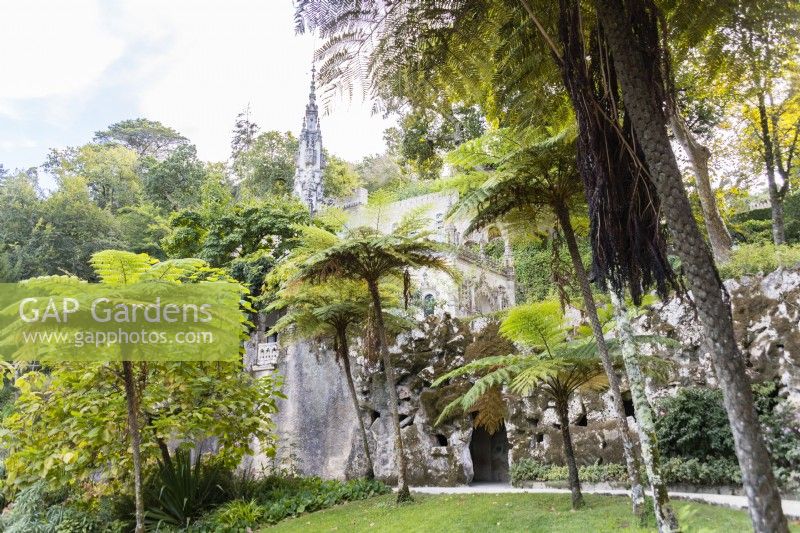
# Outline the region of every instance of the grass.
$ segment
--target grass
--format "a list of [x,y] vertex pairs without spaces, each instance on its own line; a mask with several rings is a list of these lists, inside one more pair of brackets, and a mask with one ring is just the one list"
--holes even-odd
[[[653,532],[656,528],[642,528],[633,523],[628,500],[623,497],[584,495],[587,506],[578,512],[571,511],[569,494],[486,494],[430,495],[414,494],[415,502],[396,506],[393,494],[347,504],[284,521],[264,531],[274,532],[342,531],[347,533],[365,531],[396,532],[481,532],[490,531],[563,532]],[[749,518],[746,512],[711,505],[679,501],[674,503],[684,532],[742,532],[751,530]],[[800,526],[795,523],[790,530],[800,532]]]

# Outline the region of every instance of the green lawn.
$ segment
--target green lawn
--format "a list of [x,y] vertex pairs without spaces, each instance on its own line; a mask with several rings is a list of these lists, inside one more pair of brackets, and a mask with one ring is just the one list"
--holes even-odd
[[[502,494],[425,495],[415,494],[415,502],[398,506],[394,502],[394,495],[388,495],[343,505],[281,522],[267,531],[287,531],[318,532],[335,531],[352,532],[369,531],[392,532],[480,532],[491,531],[566,532],[588,533],[620,531],[655,531],[655,528],[638,528],[632,523],[628,500],[622,497],[585,495],[587,506],[579,512],[571,512],[569,494]],[[710,505],[686,502],[675,502],[684,532],[716,532],[735,533],[751,531],[749,519],[745,512]],[[800,532],[800,526],[794,524],[791,530]]]

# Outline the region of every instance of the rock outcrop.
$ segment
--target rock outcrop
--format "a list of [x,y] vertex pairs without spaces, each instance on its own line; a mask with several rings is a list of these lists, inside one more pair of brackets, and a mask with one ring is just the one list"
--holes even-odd
[[[457,414],[436,427],[435,422],[444,407],[467,386],[463,382],[432,388],[433,379],[475,357],[498,355],[503,351],[496,324],[485,318],[466,321],[445,316],[427,318],[418,328],[397,338],[391,349],[397,368],[402,432],[409,460],[409,480],[412,485],[457,485],[471,482],[476,474],[475,466],[498,459],[475,455],[492,452],[475,450],[471,414]],[[347,478],[363,474],[364,468],[360,437],[341,370],[331,357],[316,357],[313,352],[323,348],[305,344],[292,347],[279,362],[278,370],[284,375],[286,397],[276,420],[284,459],[289,453],[288,442],[301,472],[326,477]],[[725,283],[731,298],[736,334],[753,381],[773,380],[782,383],[781,393],[800,408],[800,267]],[[656,334],[678,340],[680,348],[658,348],[657,355],[674,362],[668,381],[647,383],[651,400],[673,393],[682,386],[716,386],[716,380],[689,297],[654,305],[633,323],[639,333]],[[503,392],[509,408],[501,429],[505,438],[491,441],[506,456],[509,463],[530,457],[553,463],[563,462],[561,436],[553,407],[543,396],[535,394],[522,398]],[[577,456],[582,464],[622,462],[622,447],[607,393],[576,394],[570,405],[571,428]],[[358,354],[362,350],[356,345],[351,355],[355,356],[358,392],[373,451],[376,477],[390,482],[394,481],[394,438],[381,368]],[[629,423],[636,424],[631,403]]]

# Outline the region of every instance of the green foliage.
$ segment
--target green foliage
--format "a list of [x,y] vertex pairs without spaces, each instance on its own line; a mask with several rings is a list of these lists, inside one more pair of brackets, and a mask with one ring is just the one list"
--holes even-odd
[[267,477],[256,482],[251,495],[222,506],[204,518],[198,526],[201,531],[204,527],[226,530],[254,526],[260,522],[274,524],[286,518],[327,508],[344,502],[360,500],[383,494],[391,493],[391,489],[379,481],[360,479],[344,482],[333,480],[324,481],[318,478],[301,478]]
[[36,225],[20,251],[19,262],[19,275],[24,278],[45,275],[69,273],[85,279],[92,279],[93,273],[88,266],[90,257],[94,252],[105,249],[119,247],[120,237],[116,222],[110,212],[99,207],[91,200],[86,181],[81,178],[63,178],[58,190],[50,195],[42,202]]
[[661,462],[661,474],[664,481],[669,484],[684,483],[698,485],[740,485],[742,481],[740,467],[735,459],[721,458],[709,458],[704,461],[694,458],[680,458],[674,457]]
[[777,383],[772,381],[754,385],[755,400],[766,443],[771,455],[773,468],[776,476],[784,489],[794,491],[800,489],[800,425],[791,404],[782,397]]
[[228,209],[222,214],[210,217],[201,212],[186,210],[175,214],[170,218],[171,233],[163,241],[164,248],[170,257],[198,257],[207,261],[214,267],[224,268],[230,275],[243,284],[255,295],[259,295],[266,275],[276,264],[277,260],[285,256],[294,245],[294,239],[298,234],[297,225],[310,223],[310,217],[307,208],[297,200],[284,197],[273,197],[246,204],[238,204]]
[[737,246],[732,252],[730,259],[725,263],[719,266],[720,274],[724,279],[732,278],[736,279],[745,276],[770,273],[779,267],[793,267],[800,263],[800,245],[786,245],[776,246],[769,242],[759,244],[746,244]]
[[679,390],[676,396],[663,399],[657,406],[656,430],[661,454],[666,457],[695,458],[703,461],[714,458],[735,458],[734,446],[726,412],[722,404],[722,395],[719,390],[703,388],[684,388]]
[[295,170],[295,159],[299,145],[296,137],[290,132],[267,131],[257,136],[250,142],[245,142],[233,154],[233,171],[241,180],[240,195],[258,198],[273,195],[286,194],[292,190]]
[[[661,470],[662,479],[669,484],[687,484],[703,486],[718,485],[739,485],[741,481],[740,469],[735,459],[713,458],[703,461],[693,458],[671,458],[662,462]],[[549,464],[526,458],[514,463],[510,469],[512,484],[519,485],[527,481],[555,482],[568,480],[568,471],[566,466]],[[625,483],[628,479],[626,467],[620,464],[611,463],[579,466],[579,477],[582,481],[590,483],[614,482]]]
[[325,158],[326,164],[323,173],[323,186],[326,197],[333,198],[343,198],[352,195],[356,188],[361,185],[361,177],[355,170],[352,164],[338,157],[326,154]]
[[[526,481],[568,481],[568,470],[566,466],[543,463],[534,459],[525,458],[514,463],[510,469],[511,480],[513,485],[519,485]],[[579,477],[582,481],[591,483],[612,482],[619,482],[623,483],[628,480],[627,471],[624,465],[612,463],[608,464],[584,465],[579,467]]]
[[223,502],[228,495],[226,489],[232,484],[232,474],[230,470],[213,462],[213,458],[203,459],[199,456],[193,460],[191,450],[179,448],[168,461],[161,462],[157,471],[145,487],[145,498],[149,503],[145,517],[147,522],[156,526],[167,524],[186,527],[209,509]]
[[[55,487],[74,486],[80,483],[97,484],[99,490],[121,490],[130,479],[131,459],[125,436],[128,417],[120,362],[64,362],[57,367],[25,372],[14,383],[20,392],[13,412],[5,419],[0,437],[8,455],[5,459],[7,492],[15,492],[43,479]],[[140,411],[143,463],[146,469],[155,465],[162,444],[172,439],[189,443],[215,436],[217,443],[217,460],[229,467],[238,464],[245,453],[250,453],[253,440],[257,438],[266,454],[272,453],[273,424],[270,417],[276,410],[279,382],[272,374],[257,379],[245,372],[239,359],[232,362],[132,362]],[[173,283],[225,279],[224,274],[208,267],[203,261],[194,259],[175,260],[159,263],[145,254],[106,250],[92,256],[93,272],[105,284],[124,285],[147,279]]]
[[141,157],[149,156],[158,159],[163,159],[173,150],[189,142],[175,130],[158,122],[142,118],[126,120],[113,124],[106,129],[95,133],[94,138],[95,142],[106,144],[118,144],[126,147],[134,151]]
[[9,511],[0,515],[0,530],[9,533],[122,533],[129,529],[127,522],[118,518],[117,510],[113,508],[110,500],[106,499],[94,505],[68,498],[69,494],[62,492],[48,492],[44,482],[37,482],[19,493]]
[[143,192],[145,200],[166,212],[173,211],[183,208],[190,208],[196,206],[200,200],[201,186],[205,179],[206,173],[203,163],[198,160],[195,145],[183,144],[175,148],[164,160],[159,160],[153,157],[148,157],[143,160],[141,168]]

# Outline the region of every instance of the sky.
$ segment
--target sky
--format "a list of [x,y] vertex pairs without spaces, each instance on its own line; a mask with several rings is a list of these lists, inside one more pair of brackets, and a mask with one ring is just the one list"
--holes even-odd
[[[41,165],[49,149],[88,143],[95,132],[123,119],[143,117],[170,125],[196,144],[201,160],[223,161],[229,156],[231,132],[237,114],[249,105],[252,119],[264,130],[299,131],[308,95],[313,48],[320,42],[310,35],[295,35],[291,0],[0,0],[0,18],[3,22],[0,45],[0,164],[9,169]],[[382,132],[392,121],[370,114],[371,104],[357,96],[351,101],[337,100],[321,120],[324,146],[335,154],[353,161],[384,150]]]

